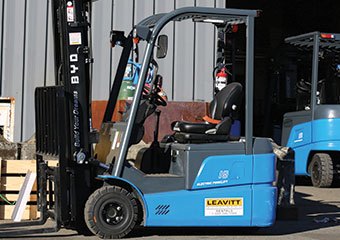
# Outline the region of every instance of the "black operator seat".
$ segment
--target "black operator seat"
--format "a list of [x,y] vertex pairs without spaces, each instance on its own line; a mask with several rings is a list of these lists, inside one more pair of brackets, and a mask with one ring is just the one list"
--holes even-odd
[[210,102],[209,111],[209,115],[203,119],[208,119],[208,121],[200,123],[187,122],[183,121],[179,121],[172,123],[172,128],[175,132],[174,136],[175,140],[181,143],[195,143],[218,142],[231,140],[229,135],[232,123],[233,123],[233,116],[238,110],[242,100],[242,86],[239,82],[234,82],[229,84],[214,96],[214,99]]

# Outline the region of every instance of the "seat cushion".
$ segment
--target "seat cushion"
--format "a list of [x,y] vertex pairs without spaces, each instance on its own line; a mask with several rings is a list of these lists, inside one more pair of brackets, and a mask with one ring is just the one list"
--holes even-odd
[[177,132],[194,133],[201,133],[203,134],[208,130],[215,128],[216,125],[214,124],[202,122],[203,123],[195,123],[182,121],[172,122],[172,129]]

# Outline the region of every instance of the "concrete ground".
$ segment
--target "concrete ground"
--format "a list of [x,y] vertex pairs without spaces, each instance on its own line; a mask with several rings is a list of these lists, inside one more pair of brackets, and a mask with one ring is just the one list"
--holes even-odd
[[[340,240],[340,188],[321,189],[317,189],[310,186],[296,186],[296,202],[298,209],[299,218],[295,221],[277,221],[274,226],[265,229],[261,229],[256,232],[243,231],[243,229],[213,228],[141,228],[131,235],[130,239],[206,239],[256,239],[260,240],[264,239],[305,240],[309,239],[312,240]],[[98,239],[94,236],[86,237],[77,235],[74,231],[62,229],[57,233],[25,235],[25,239]],[[0,239],[10,239],[4,235],[4,229],[0,229]],[[23,239],[23,236],[13,238]]]

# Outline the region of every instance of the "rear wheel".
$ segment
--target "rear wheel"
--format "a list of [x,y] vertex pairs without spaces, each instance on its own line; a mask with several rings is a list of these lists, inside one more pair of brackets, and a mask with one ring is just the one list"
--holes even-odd
[[91,195],[86,203],[84,213],[87,226],[93,233],[102,238],[121,238],[130,233],[135,226],[138,219],[138,200],[133,193],[130,192],[123,188],[116,186],[105,186],[95,191],[92,195]]
[[332,159],[329,154],[323,153],[318,153],[313,156],[311,163],[310,161],[309,170],[309,172],[311,176],[311,180],[314,187],[324,188],[329,187],[332,185],[333,179],[333,164]]

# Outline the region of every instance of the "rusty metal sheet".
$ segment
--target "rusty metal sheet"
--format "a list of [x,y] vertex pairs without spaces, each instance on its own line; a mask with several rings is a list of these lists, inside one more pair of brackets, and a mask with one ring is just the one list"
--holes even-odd
[[[159,133],[158,140],[160,140],[166,135],[172,134],[173,132],[171,128],[171,123],[175,121],[201,122],[203,116],[207,115],[208,109],[208,103],[204,102],[168,102],[168,105],[165,107],[159,107],[160,112],[161,110]],[[146,121],[144,125],[145,129],[145,133],[143,139],[145,143],[149,143],[153,141],[154,130],[156,125],[156,119],[154,115],[151,115]]]
[[[100,130],[105,111],[107,105],[107,101],[103,100],[99,101],[93,101],[91,106],[92,112],[92,127],[98,130]],[[118,100],[118,107],[115,108],[113,116],[112,121],[117,121],[121,120],[122,116],[122,114],[125,110],[126,102],[123,100]]]
[[[203,116],[207,115],[208,109],[208,103],[204,102],[168,102],[168,105],[165,107],[158,107],[161,112],[160,118],[159,137],[160,141],[165,135],[172,134],[171,123],[175,121],[201,122]],[[93,127],[100,130],[101,123],[104,113],[107,101],[94,101],[92,104],[92,115]],[[145,128],[145,133],[143,139],[144,143],[149,143],[153,141],[153,136],[156,124],[156,119],[154,115],[151,115],[145,122],[144,126]],[[125,101],[120,101],[119,109],[115,109],[115,113],[112,121],[118,121],[121,117],[121,113],[125,107]]]

